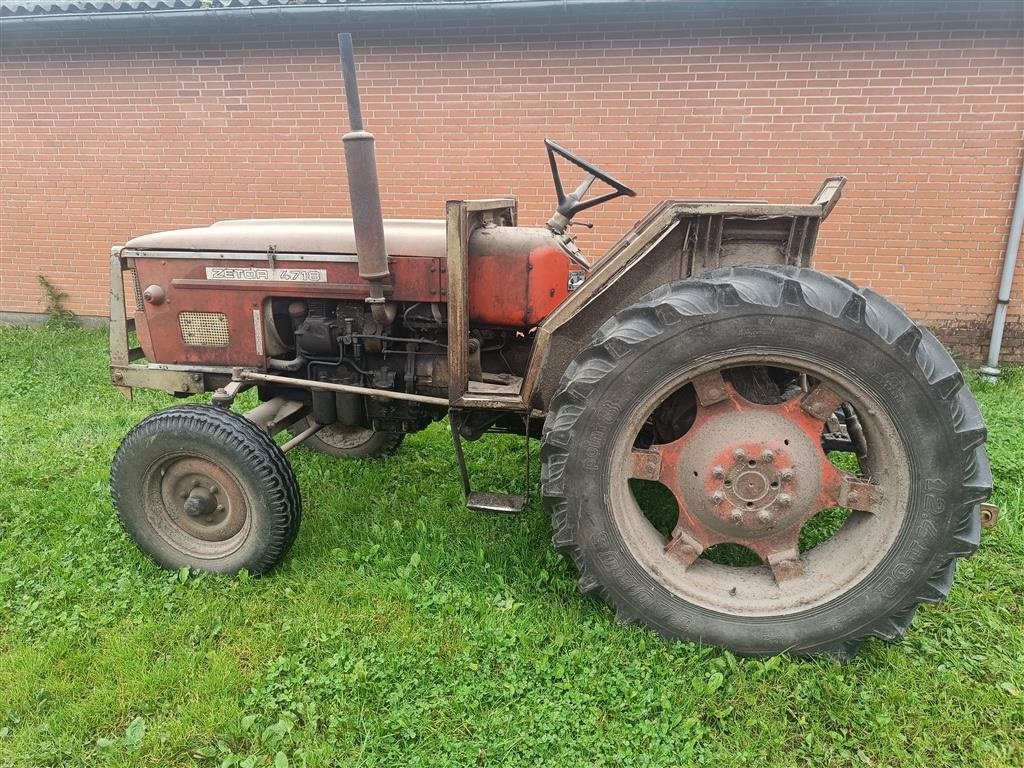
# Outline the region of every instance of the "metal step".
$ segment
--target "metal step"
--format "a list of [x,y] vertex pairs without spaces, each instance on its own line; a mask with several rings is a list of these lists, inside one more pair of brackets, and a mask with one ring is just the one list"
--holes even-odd
[[527,497],[518,495],[472,491],[466,496],[466,506],[471,510],[484,512],[510,514],[519,514],[525,509],[527,502]]
[[475,511],[506,514],[517,514],[523,512],[529,500],[530,478],[529,468],[530,456],[529,450],[530,416],[528,411],[523,414],[526,437],[524,441],[525,453],[524,479],[525,495],[520,495],[473,491],[471,487],[469,475],[463,451],[460,432],[463,422],[463,412],[453,407],[449,412],[449,420],[455,453],[458,465],[467,507]]

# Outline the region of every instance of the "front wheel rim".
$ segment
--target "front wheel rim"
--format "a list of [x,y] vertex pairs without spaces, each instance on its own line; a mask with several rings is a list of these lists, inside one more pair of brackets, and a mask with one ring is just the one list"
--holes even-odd
[[252,523],[252,503],[242,484],[234,474],[211,458],[196,453],[178,452],[159,458],[144,473],[141,483],[147,520],[154,531],[169,545],[186,556],[202,560],[223,558],[237,551],[248,537]]
[[[752,618],[800,613],[841,597],[878,568],[894,545],[907,516],[909,493],[909,463],[905,446],[890,416],[861,384],[824,363],[787,355],[773,356],[768,363],[764,355],[727,357],[666,378],[643,396],[626,416],[611,453],[607,489],[616,525],[632,555],[648,573],[679,599],[713,612]],[[841,404],[849,404],[859,416],[871,451],[862,459],[867,478],[856,477],[835,468],[821,448],[820,434],[828,416]],[[816,384],[780,403],[771,406],[746,399],[731,382],[731,372],[752,364],[785,368]],[[685,387],[691,387],[697,415],[683,435],[666,443],[638,446],[640,431],[662,403]],[[631,487],[630,480],[656,482],[669,490],[678,509],[671,531],[656,530]],[[801,553],[798,540],[807,523],[823,510],[844,508],[852,510],[832,536]],[[758,554],[761,565],[741,567],[712,562],[712,546],[736,543]]]

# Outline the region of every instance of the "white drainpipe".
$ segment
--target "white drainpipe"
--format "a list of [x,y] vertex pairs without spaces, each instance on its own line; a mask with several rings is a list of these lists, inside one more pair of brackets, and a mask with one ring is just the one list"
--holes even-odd
[[1002,272],[986,364],[979,369],[983,379],[994,382],[1000,374],[999,359],[1002,340],[1016,264],[1024,223],[1024,162],[1021,171],[1011,223],[1008,242],[1003,261]]

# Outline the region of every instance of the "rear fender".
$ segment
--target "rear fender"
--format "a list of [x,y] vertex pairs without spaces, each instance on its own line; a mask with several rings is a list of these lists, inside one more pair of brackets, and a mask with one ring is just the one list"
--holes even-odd
[[819,227],[839,200],[846,178],[830,177],[808,205],[775,205],[762,203],[665,201],[643,218],[595,264],[582,286],[565,300],[540,324],[524,385],[524,400],[544,412],[570,362],[609,317],[662,285],[722,267],[753,265],[787,265],[810,267]]

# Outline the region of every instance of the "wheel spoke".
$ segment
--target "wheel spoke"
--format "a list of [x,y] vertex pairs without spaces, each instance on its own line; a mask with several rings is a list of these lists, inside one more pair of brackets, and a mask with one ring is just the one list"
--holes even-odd
[[662,457],[660,452],[656,448],[647,450],[633,449],[631,458],[632,462],[629,478],[658,481],[661,474]]
[[684,522],[681,515],[673,531],[672,537],[666,545],[664,551],[685,568],[689,567],[694,561],[698,559],[706,547],[699,539],[699,533]]
[[839,506],[845,507],[854,510],[871,513],[876,512],[875,503],[880,495],[880,486],[864,478],[858,478],[851,475],[845,475],[840,485],[838,496]]
[[798,400],[800,408],[817,420],[823,422],[829,418],[843,402],[842,398],[826,385],[819,382]]
[[800,559],[798,547],[794,546],[784,549],[777,549],[762,557],[771,570],[776,581],[780,585],[804,575],[804,568]]
[[841,507],[863,512],[874,513],[876,504],[881,498],[881,487],[866,478],[862,478],[843,472],[830,463],[823,467],[822,488],[819,498],[821,509]]
[[721,372],[715,371],[700,376],[693,380],[693,384],[699,406],[707,407],[730,398],[731,386],[726,383]]

